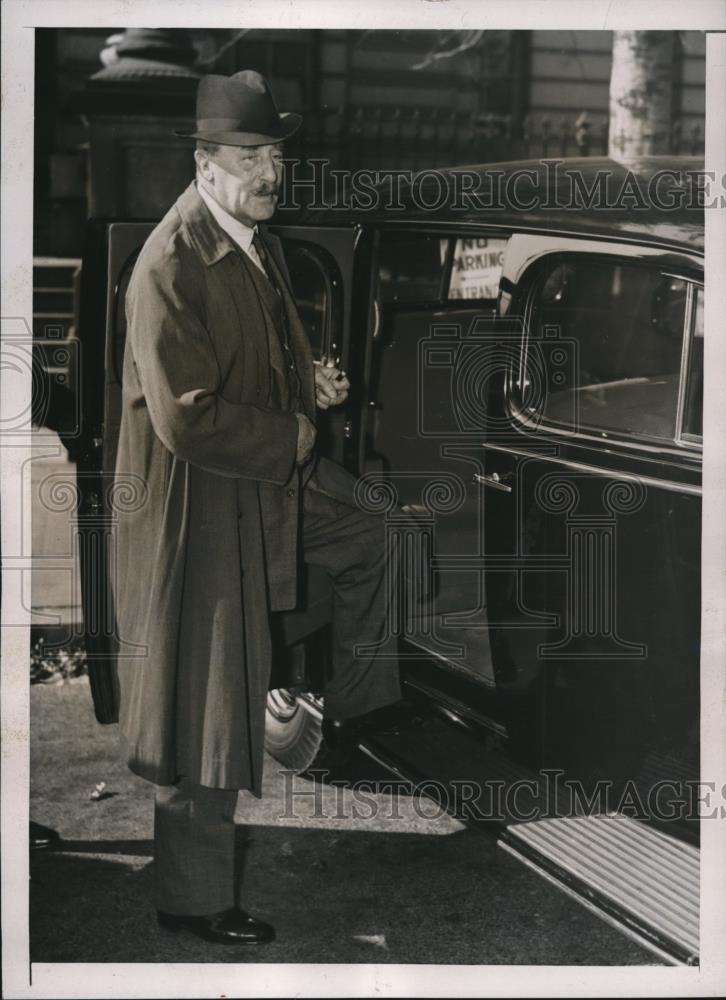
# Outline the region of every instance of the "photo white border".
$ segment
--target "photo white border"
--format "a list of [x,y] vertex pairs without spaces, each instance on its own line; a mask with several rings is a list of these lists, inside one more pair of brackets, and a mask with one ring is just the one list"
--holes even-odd
[[[2,600],[2,818],[3,993],[7,997],[404,996],[717,996],[726,992],[726,864],[723,820],[702,823],[702,955],[700,968],[513,966],[308,965],[34,964],[30,985],[28,957],[28,813],[29,791],[28,677],[29,615],[19,600],[19,574],[3,570]],[[2,270],[2,317],[32,316],[32,224],[34,80],[34,27],[104,26],[344,28],[634,29],[725,31],[726,8],[722,0],[563,0],[404,0],[371,0],[347,5],[335,0],[111,0],[4,0],[2,7],[2,231],[0,239]],[[702,773],[721,783],[726,775],[725,642],[726,624],[726,410],[720,404],[726,367],[726,335],[718,341],[726,315],[726,208],[706,211],[706,411],[704,445],[702,695]],[[720,179],[726,175],[726,34],[708,36],[706,164]],[[2,452],[2,553],[30,552],[28,536],[20,549],[21,510],[29,508],[29,492],[18,494],[21,464],[30,457],[29,435],[17,434]],[[2,371],[2,415],[21,412],[30,399],[30,380]]]

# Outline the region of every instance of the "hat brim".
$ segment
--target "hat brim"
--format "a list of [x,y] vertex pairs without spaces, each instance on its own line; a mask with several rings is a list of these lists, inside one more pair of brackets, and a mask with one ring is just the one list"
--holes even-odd
[[273,144],[288,138],[297,131],[302,123],[302,116],[296,113],[284,113],[279,116],[279,129],[276,134],[268,134],[239,131],[199,131],[177,130],[173,133],[178,137],[201,140],[222,145],[241,146],[253,146]]

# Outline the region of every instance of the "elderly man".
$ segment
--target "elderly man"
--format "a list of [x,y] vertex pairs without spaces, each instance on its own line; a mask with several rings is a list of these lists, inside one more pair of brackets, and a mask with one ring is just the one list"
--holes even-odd
[[324,693],[324,739],[343,744],[361,719],[400,701],[396,660],[355,653],[361,643],[374,648],[384,635],[386,561],[383,522],[356,508],[350,474],[315,453],[315,410],[343,403],[350,385],[338,368],[315,364],[292,297],[279,242],[259,225],[275,211],[282,174],[282,141],[299,127],[300,116],[278,113],[266,82],[256,72],[244,71],[230,77],[208,76],[199,84],[195,132],[197,175],[147,240],[135,266],[127,296],[128,331],[124,364],[123,409],[116,469],[118,483],[143,484],[143,501],[118,513],[115,597],[119,637],[126,655],[119,657],[121,735],[130,769],[155,784],[155,872],[158,919],[163,927],[187,930],[221,943],[257,943],[273,939],[273,928],[240,909],[234,867],[234,815],[238,788],[261,792],[265,706],[271,659],[269,613],[295,607],[300,560],[325,568],[334,585],[333,673]]

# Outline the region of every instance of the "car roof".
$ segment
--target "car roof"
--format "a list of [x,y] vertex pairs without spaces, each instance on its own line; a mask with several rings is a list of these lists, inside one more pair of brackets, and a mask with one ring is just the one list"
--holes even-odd
[[399,197],[391,197],[392,182],[388,177],[374,187],[369,180],[363,199],[376,204],[356,206],[350,195],[342,207],[330,206],[306,213],[305,222],[323,225],[351,223],[383,223],[400,219],[415,222],[482,224],[663,245],[702,252],[704,244],[704,207],[698,204],[697,180],[703,171],[703,159],[696,157],[657,156],[618,160],[609,157],[553,158],[425,169],[408,173],[398,188]]

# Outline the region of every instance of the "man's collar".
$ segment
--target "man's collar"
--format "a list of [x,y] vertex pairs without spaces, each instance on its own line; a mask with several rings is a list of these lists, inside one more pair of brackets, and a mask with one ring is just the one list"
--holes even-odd
[[225,233],[245,252],[249,251],[255,232],[255,228],[251,228],[235,218],[221,206],[203,186],[197,183],[197,191],[202,200]]
[[176,201],[176,206],[188,232],[190,240],[206,265],[213,265],[229,253],[237,250],[238,246],[213,215],[197,189],[196,184],[193,180]]

